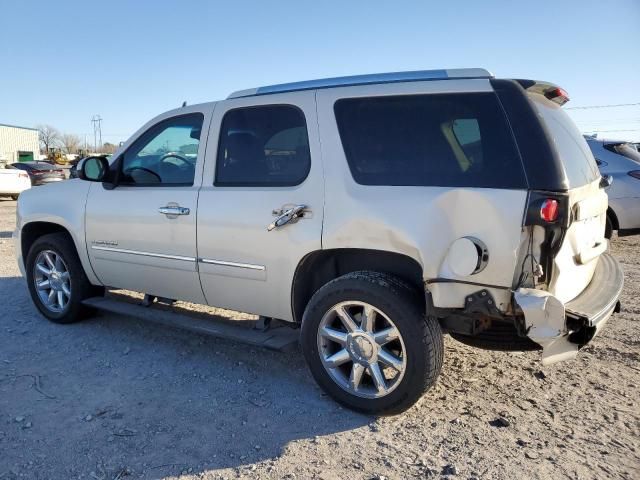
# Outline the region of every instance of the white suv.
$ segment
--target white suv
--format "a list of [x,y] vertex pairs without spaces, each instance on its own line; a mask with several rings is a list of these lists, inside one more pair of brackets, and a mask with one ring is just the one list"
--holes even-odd
[[380,74],[286,84],[236,92],[223,101],[185,107],[164,113],[145,125],[110,159],[86,158],[78,167],[79,179],[28,191],[20,197],[16,232],[18,259],[35,304],[45,317],[60,323],[74,322],[86,311],[86,299],[101,294],[106,286],[247,312],[286,321],[301,328],[301,345],[313,376],[326,391],[343,404],[365,412],[392,413],[408,408],[435,382],[443,362],[443,331],[467,343],[503,349],[541,349],[544,363],[574,357],[618,308],[623,279],[619,264],[605,251],[606,185],[581,134],[561,108],[567,93],[552,84],[527,80],[499,80],[481,68]]

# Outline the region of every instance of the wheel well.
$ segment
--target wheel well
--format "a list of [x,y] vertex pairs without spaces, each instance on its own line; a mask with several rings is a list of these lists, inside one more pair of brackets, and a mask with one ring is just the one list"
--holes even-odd
[[292,289],[292,307],[294,320],[300,323],[307,304],[315,292],[330,281],[348,273],[363,270],[367,270],[390,274],[400,278],[420,291],[423,291],[422,267],[416,260],[408,256],[393,252],[364,249],[332,249],[312,252],[303,258],[298,265],[294,277]]
[[72,238],[67,229],[57,224],[48,222],[32,222],[27,224],[22,228],[21,235],[21,249],[23,261],[24,263],[33,244],[38,238],[44,235],[54,233],[62,233],[67,234],[71,240]]
[[613,230],[618,230],[619,228],[619,222],[615,213],[610,207],[608,207],[607,214],[611,221]]

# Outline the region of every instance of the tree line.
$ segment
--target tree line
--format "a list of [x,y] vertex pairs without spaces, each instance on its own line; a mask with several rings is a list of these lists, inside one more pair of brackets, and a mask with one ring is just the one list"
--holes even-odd
[[[70,133],[62,133],[57,129],[50,125],[38,125],[37,128],[39,135],[40,148],[42,153],[48,155],[52,148],[60,148],[65,154],[78,154],[83,148],[83,143],[81,139],[78,135]],[[96,146],[97,151],[101,153],[113,153],[117,149],[117,145],[105,141],[101,146]]]

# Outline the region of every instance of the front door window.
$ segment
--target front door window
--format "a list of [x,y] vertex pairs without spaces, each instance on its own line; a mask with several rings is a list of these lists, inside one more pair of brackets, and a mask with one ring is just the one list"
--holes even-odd
[[203,120],[203,114],[189,114],[172,118],[159,123],[144,134],[130,147],[124,155],[122,164],[120,184],[135,186],[193,186]]

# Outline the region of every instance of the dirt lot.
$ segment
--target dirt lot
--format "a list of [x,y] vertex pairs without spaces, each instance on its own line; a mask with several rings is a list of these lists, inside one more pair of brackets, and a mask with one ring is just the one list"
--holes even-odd
[[0,199],[0,479],[49,478],[125,479],[130,478],[402,478],[564,478],[640,478],[640,238],[615,239],[612,250],[624,265],[626,277],[623,311],[575,361],[542,368],[537,353],[504,353],[475,350],[447,338],[444,370],[435,388],[415,407],[401,416],[377,419],[346,411],[322,394],[309,375],[300,352],[285,354],[268,352],[225,341],[109,315],[67,327],[50,324],[35,312],[15,262],[11,234],[14,227],[15,202]]

